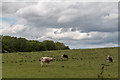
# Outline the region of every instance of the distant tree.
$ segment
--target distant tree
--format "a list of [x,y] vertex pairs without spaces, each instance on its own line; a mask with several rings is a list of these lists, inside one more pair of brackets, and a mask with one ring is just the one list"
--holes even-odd
[[24,52],[39,51],[54,50],[60,50],[69,49],[69,47],[64,45],[63,43],[58,42],[54,43],[54,41],[46,40],[42,42],[40,42],[36,40],[28,40],[24,38],[21,38],[20,36],[20,38],[8,36],[2,36],[2,51],[3,53],[8,52]]
[[45,40],[44,42],[43,40],[43,43],[46,47],[47,50],[55,50],[56,49],[55,44],[54,42],[49,40]]
[[66,49],[70,49],[69,46],[66,46],[65,50]]
[[46,45],[44,45],[41,41],[39,44],[39,51],[46,51],[47,49]]
[[66,49],[66,47],[63,43],[57,42],[56,41],[55,46],[57,50],[62,50]]

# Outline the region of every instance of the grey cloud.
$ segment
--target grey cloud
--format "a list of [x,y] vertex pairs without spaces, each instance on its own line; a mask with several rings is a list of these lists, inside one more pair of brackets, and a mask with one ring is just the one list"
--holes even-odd
[[5,17],[3,16],[8,17],[16,17],[15,12],[16,14],[16,11],[27,6],[29,6],[37,3],[33,3],[21,2],[3,2],[2,5],[2,16]]
[[73,44],[74,45],[79,43],[80,44],[92,44],[90,45],[95,44],[100,44],[111,43],[118,44],[118,32],[92,32],[85,34],[87,33],[78,32],[74,32],[73,34],[72,28],[70,29],[71,28],[67,29],[64,31],[61,29],[56,30],[53,32],[51,28],[45,35],[44,33],[44,38],[47,39],[51,39],[56,41],[57,40],[63,41],[67,41],[71,44],[72,42]]
[[[109,46],[116,45],[118,41],[118,37],[117,33],[118,29],[118,20],[116,16],[117,14],[118,16],[117,7],[118,9],[117,4],[119,3],[107,3],[109,2],[103,3],[96,2],[92,3],[93,2],[88,3],[74,2],[73,3],[69,2],[42,2],[38,3],[3,3],[3,11],[4,15],[2,15],[7,17],[10,16],[17,18],[18,20],[17,24],[22,24],[22,23],[27,26],[26,30],[24,32],[17,34],[10,34],[16,36],[24,37],[28,39],[36,39],[41,41],[46,39],[63,42],[64,43],[72,48],[85,46],[84,47],[88,46],[88,47],[93,45],[93,47],[101,45],[102,46]],[[72,32],[79,31],[82,33],[86,33],[86,36],[90,36],[89,32],[98,32],[90,38],[86,38],[78,39],[72,37],[66,33],[68,35],[64,36],[66,37],[56,38],[60,36],[56,36],[57,34],[61,34],[69,31]],[[46,36],[47,33],[49,28],[57,29],[61,28],[61,31],[55,31],[53,32],[54,36],[53,38],[53,35],[49,36]],[[75,36],[78,35],[77,33]],[[23,19],[23,23],[22,21]]]
[[[18,16],[23,18],[27,20],[29,25],[31,25],[35,27],[52,27],[57,28],[61,27],[64,28],[75,27],[83,31],[88,32],[92,31],[109,32],[113,32],[117,31],[117,18],[109,20],[110,19],[104,19],[105,15],[106,16],[110,17],[108,16],[114,13],[109,11],[115,10],[116,12],[117,8],[117,3],[90,3],[87,5],[86,5],[82,3],[73,3],[75,4],[66,3],[66,6],[64,7],[65,6],[59,7],[64,4],[60,3],[55,3],[58,5],[54,5],[54,1],[53,3],[43,3],[41,7],[40,4],[32,5],[34,6],[29,6],[25,8],[18,10],[18,12],[16,13]],[[117,12],[113,14],[116,14],[117,16]],[[36,9],[39,8],[41,9]]]

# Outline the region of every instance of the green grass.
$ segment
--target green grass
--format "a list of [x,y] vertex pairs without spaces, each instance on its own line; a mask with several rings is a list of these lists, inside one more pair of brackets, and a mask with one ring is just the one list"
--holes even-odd
[[[102,66],[104,66],[104,70],[103,77],[106,78],[117,78],[118,76],[118,48],[100,48],[98,49],[87,49],[69,50],[49,51],[33,52],[21,52],[5,54],[2,55],[2,71],[3,69],[2,76],[4,78],[98,78],[98,76],[102,70]],[[41,66],[39,59],[44,56],[55,57],[56,59],[56,60],[50,63],[50,65],[42,67]],[[113,63],[109,63],[106,61],[106,57],[108,54],[112,56],[113,60]],[[64,53],[66,54],[70,57],[69,58],[68,60],[62,60],[60,56]]]

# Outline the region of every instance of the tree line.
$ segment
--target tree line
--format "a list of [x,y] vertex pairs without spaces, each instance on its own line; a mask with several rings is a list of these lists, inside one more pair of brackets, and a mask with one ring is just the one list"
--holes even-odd
[[49,40],[45,40],[42,42],[40,42],[36,40],[28,40],[24,38],[21,38],[20,36],[20,38],[8,36],[2,36],[2,51],[3,53],[10,52],[8,53],[13,52],[25,52],[40,51],[55,50],[62,50],[69,49],[69,48],[67,45],[66,47],[64,43],[56,42]]

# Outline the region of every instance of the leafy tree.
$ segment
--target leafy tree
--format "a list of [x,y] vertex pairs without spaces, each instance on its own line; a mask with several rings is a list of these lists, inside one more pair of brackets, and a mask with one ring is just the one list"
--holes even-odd
[[61,50],[66,49],[66,47],[63,43],[57,42],[55,44],[57,50]]
[[36,40],[28,40],[24,38],[21,38],[20,36],[20,38],[8,36],[1,36],[2,38],[2,50],[3,54],[5,52],[24,52],[39,51],[54,50],[62,50],[69,49],[69,47],[64,45],[63,43],[58,42],[54,43],[54,41],[46,40],[42,42],[40,42]]
[[46,46],[47,50],[55,50],[56,49],[55,46],[54,42],[49,40],[45,40],[44,42],[43,40],[43,44]]

